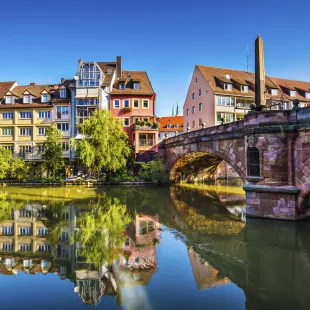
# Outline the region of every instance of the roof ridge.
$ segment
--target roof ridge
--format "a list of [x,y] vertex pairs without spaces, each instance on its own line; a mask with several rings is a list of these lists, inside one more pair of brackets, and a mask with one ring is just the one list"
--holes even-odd
[[271,79],[278,79],[290,81],[294,82],[309,83],[310,83],[310,81],[304,81],[292,79],[287,78],[275,77],[267,76]]
[[199,64],[196,64],[196,66],[201,67],[205,67],[217,69],[226,70],[236,71],[240,72],[249,73],[254,73],[256,72],[242,70],[238,69],[224,68],[212,66],[203,65]]

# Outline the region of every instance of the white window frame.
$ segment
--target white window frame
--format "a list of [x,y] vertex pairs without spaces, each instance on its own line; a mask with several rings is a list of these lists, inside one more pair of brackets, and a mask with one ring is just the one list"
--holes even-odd
[[[142,108],[145,109],[149,109],[149,99],[143,99],[142,102]],[[147,107],[144,107],[144,102],[146,102],[147,100]]]
[[[133,99],[133,108],[137,109],[140,108],[140,99]],[[135,105],[135,101],[138,101],[138,107],[135,107],[134,103]]]
[[[140,83],[138,82],[134,82],[134,89],[136,90],[140,90]],[[139,87],[136,87],[137,86]]]
[[[113,102],[113,107],[116,109],[120,109],[121,101],[120,99],[114,99]],[[117,100],[119,104],[118,103],[118,108],[115,104],[115,103]]]
[[170,124],[167,124],[167,129],[170,129],[171,125],[170,127]]
[[69,151],[70,150],[69,143],[70,142],[61,142],[61,144],[63,151]]
[[228,83],[224,83],[224,90],[231,91],[232,89],[232,84]]
[[273,96],[277,96],[278,94],[278,89],[273,88],[272,90],[271,88],[271,95]]
[[13,96],[12,95],[9,95],[5,96],[5,103],[8,104],[12,104],[13,102]]
[[296,95],[296,90],[290,90],[290,97],[294,97],[295,99]]
[[174,124],[173,127],[174,128],[178,128],[178,124]]
[[31,98],[30,94],[25,94],[27,95],[23,95],[23,103],[30,103],[30,96]]
[[[69,122],[65,122],[63,123],[57,123],[57,128],[63,132],[69,132],[70,128]],[[63,127],[67,127],[69,129],[65,130],[63,129]],[[66,123],[68,126],[65,126]],[[58,128],[58,126],[60,127],[62,128]]]
[[[130,118],[128,117],[124,117],[123,120],[123,127],[130,127]],[[128,120],[128,125],[125,124],[125,120]]]
[[44,103],[48,103],[49,101],[49,99],[48,94],[42,94],[41,97],[41,102]]
[[[19,119],[32,119],[32,111],[20,111],[19,114]],[[26,117],[22,117],[22,113],[26,113],[25,114]],[[30,114],[30,118],[29,116]]]
[[241,92],[248,93],[248,89],[249,89],[247,85],[241,85]]
[[[56,118],[58,119],[62,119],[62,116],[65,115],[69,115],[69,107],[67,106],[57,106],[56,109]],[[60,110],[60,117],[58,117],[58,110]],[[65,112],[67,113],[64,113]]]
[[31,136],[32,134],[32,128],[30,127],[20,127],[19,130],[19,136]]
[[61,88],[60,91],[60,98],[66,98],[66,89],[65,88]]
[[305,94],[305,98],[308,99],[310,99],[310,92],[306,92]]
[[45,136],[46,134],[46,127],[38,127],[38,136]]
[[[1,133],[2,136],[13,136],[13,132],[14,132],[12,127],[7,127],[9,128],[2,128]],[[12,134],[8,134],[8,130],[9,132]],[[4,131],[6,131],[5,135],[4,132]]]
[[[47,111],[43,110],[42,111],[38,111],[38,118],[41,119],[50,119],[51,117],[51,111]],[[40,117],[43,116],[39,114],[43,114],[44,117]],[[48,116],[50,117],[47,117]]]
[[126,89],[125,88],[125,83],[120,83],[119,85],[119,89],[122,90]]
[[[130,108],[130,99],[123,99],[123,108],[129,108]],[[126,107],[125,104],[126,101],[128,101],[128,106]]]
[[[14,112],[2,112],[2,119],[7,120],[13,120],[14,118]],[[13,117],[8,117],[9,115]]]

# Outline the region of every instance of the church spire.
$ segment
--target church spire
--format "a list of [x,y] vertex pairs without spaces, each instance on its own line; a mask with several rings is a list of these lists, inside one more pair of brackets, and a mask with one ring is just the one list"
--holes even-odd
[[172,116],[174,116],[174,105],[173,103],[172,112]]
[[179,105],[177,101],[176,112],[176,114],[174,115],[178,116],[179,114]]

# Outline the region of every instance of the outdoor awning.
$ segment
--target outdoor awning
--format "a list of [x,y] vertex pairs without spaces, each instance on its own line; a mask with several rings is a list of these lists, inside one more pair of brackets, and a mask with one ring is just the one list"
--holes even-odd
[[87,97],[88,98],[98,98],[99,96],[98,88],[88,88]]
[[77,88],[76,90],[76,94],[75,98],[78,99],[82,99],[87,97],[87,88]]

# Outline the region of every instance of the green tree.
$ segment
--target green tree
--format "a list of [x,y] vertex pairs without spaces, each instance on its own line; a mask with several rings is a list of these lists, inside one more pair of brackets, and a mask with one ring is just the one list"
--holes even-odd
[[26,162],[21,158],[11,158],[9,162],[10,164],[10,166],[7,173],[7,177],[10,179],[17,179],[19,180],[24,179],[27,177],[30,167],[28,163]]
[[44,150],[42,156],[43,161],[42,166],[47,172],[48,177],[56,177],[58,170],[64,167],[63,151],[61,143],[62,135],[62,131],[57,128],[55,124],[54,124],[46,129],[46,133],[47,137],[45,142],[43,144],[43,148]]
[[81,140],[75,140],[74,143],[80,158],[87,168],[92,172],[99,174],[103,167],[106,171],[114,171],[126,165],[127,159],[131,152],[127,133],[123,130],[121,122],[118,118],[113,117],[110,111],[104,110],[96,110],[91,117],[82,124],[79,125],[79,130],[85,137]]
[[168,175],[166,171],[162,160],[152,160],[151,162],[145,163],[141,162],[141,169],[139,175],[139,177],[145,180],[146,181],[150,181],[154,183],[155,184],[161,185],[169,183],[168,182]]
[[124,233],[126,229],[126,224],[129,224],[132,220],[127,210],[126,206],[121,204],[118,199],[113,199],[104,194],[99,197],[97,201],[89,206],[90,210],[84,214],[81,220],[78,232],[76,233],[74,242],[79,242],[81,246],[79,251],[79,255],[84,258],[87,262],[91,262],[97,265],[98,264],[106,263],[111,264],[122,252],[122,247],[126,239],[126,235]]
[[10,151],[6,149],[2,148],[0,148],[0,179],[2,179],[6,177],[9,169],[10,167],[10,161],[12,156]]

